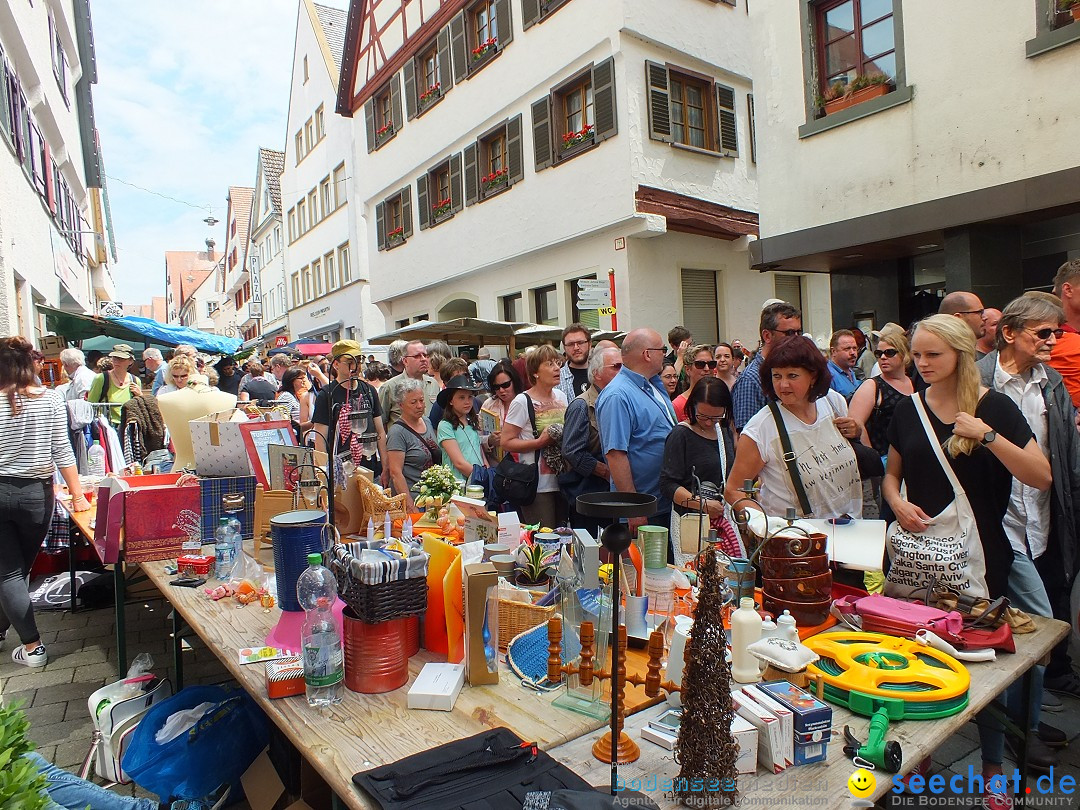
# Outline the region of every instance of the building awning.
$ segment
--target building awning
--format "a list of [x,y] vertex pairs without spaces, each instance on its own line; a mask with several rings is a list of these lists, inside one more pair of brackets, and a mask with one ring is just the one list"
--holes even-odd
[[233,354],[239,347],[242,341],[182,326],[163,324],[151,319],[132,316],[113,318],[83,315],[39,305],[38,310],[45,315],[47,328],[70,341],[81,341],[92,337],[106,336],[130,343],[176,346],[183,343],[192,345],[199,351],[214,354]]

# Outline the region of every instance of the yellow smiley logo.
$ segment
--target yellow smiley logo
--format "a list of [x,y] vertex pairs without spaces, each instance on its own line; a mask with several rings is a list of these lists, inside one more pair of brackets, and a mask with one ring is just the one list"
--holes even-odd
[[876,781],[873,773],[866,769],[859,768],[849,777],[848,784],[848,789],[853,796],[860,798],[864,798],[870,796],[876,788]]

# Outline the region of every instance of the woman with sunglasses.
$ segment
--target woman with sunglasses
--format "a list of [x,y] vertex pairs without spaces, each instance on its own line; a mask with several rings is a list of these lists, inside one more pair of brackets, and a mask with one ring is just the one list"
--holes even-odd
[[898,332],[889,332],[881,336],[873,353],[881,373],[863,382],[853,396],[849,406],[849,415],[857,421],[865,425],[870,444],[882,457],[887,456],[889,444],[887,434],[896,406],[914,393],[914,384],[907,374],[911,361],[911,354],[906,335]]
[[521,379],[513,365],[509,360],[504,359],[495,364],[487,377],[487,386],[491,395],[484,403],[481,409],[481,419],[485,419],[484,412],[491,415],[498,430],[488,433],[487,442],[487,449],[491,451],[496,462],[501,461],[504,454],[500,446],[502,425],[505,424],[506,415],[510,405],[516,396],[524,391]]
[[672,401],[679,422],[686,421],[686,404],[690,393],[698,381],[706,377],[715,377],[718,364],[713,355],[713,347],[706,344],[698,344],[687,349],[684,356],[684,369],[687,375],[687,389]]

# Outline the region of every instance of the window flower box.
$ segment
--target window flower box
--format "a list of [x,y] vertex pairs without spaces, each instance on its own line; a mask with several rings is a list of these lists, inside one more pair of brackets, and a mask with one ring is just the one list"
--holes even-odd
[[586,124],[580,131],[564,133],[562,140],[562,151],[567,152],[585,143],[592,143],[594,140],[594,126]]
[[390,122],[376,130],[375,136],[376,146],[380,146],[393,136],[395,133],[394,123]]
[[436,82],[420,95],[418,99],[418,103],[420,110],[426,109],[429,105],[433,103],[441,97],[441,83]]
[[497,37],[491,37],[476,48],[472,49],[472,63],[478,63],[497,51],[498,45]]
[[452,201],[451,198],[445,198],[432,206],[432,215],[434,221],[439,221],[450,214],[452,205]]
[[499,190],[508,186],[508,169],[504,168],[496,171],[481,178],[481,185],[484,193],[490,193]]
[[393,247],[404,243],[405,240],[403,227],[399,227],[389,232],[388,232],[386,237],[388,246]]
[[894,89],[889,76],[879,75],[868,77],[859,74],[848,86],[838,82],[831,85],[819,99],[819,106],[823,107],[826,115],[839,111],[877,97],[883,96]]

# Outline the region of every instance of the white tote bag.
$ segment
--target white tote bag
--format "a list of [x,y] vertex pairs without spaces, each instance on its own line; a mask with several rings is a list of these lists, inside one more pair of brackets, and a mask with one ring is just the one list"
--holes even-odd
[[891,564],[884,588],[886,595],[903,598],[926,588],[932,580],[949,586],[964,595],[988,598],[985,576],[985,559],[975,518],[968,499],[945,455],[931,424],[921,397],[917,393],[913,398],[916,409],[931,446],[953,489],[954,499],[933,520],[926,530],[919,532],[908,532],[896,521],[890,524],[886,539],[886,545]]

